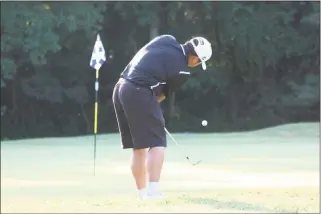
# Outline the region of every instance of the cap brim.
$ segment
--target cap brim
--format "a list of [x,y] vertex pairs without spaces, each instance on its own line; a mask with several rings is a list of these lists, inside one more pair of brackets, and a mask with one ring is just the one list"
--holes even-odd
[[206,70],[207,67],[205,62],[203,62],[201,63],[203,70]]

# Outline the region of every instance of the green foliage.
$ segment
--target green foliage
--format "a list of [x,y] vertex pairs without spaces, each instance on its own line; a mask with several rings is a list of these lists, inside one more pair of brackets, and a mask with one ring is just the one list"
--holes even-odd
[[60,83],[57,79],[50,76],[45,73],[39,73],[31,77],[23,79],[21,83],[22,89],[26,95],[37,99],[38,100],[47,100],[54,103],[62,103],[63,101],[63,89]]
[[2,117],[5,113],[7,109],[7,107],[5,106],[1,106],[1,115]]
[[306,75],[302,82],[303,83],[297,83],[293,81],[287,83],[291,89],[291,93],[289,95],[282,97],[282,102],[284,106],[292,106],[303,107],[307,106],[310,107],[320,102],[320,93],[319,89],[320,85],[319,76],[310,74],[311,75]]
[[172,34],[182,43],[194,36],[203,36],[209,39],[213,48],[213,57],[207,62],[208,72],[202,72],[200,67],[192,68],[194,75],[176,94],[176,110],[170,127],[178,131],[205,131],[199,128],[199,120],[206,119],[211,121],[206,131],[246,130],[288,122],[319,120],[320,35],[320,2],[255,2],[207,1],[205,2],[1,2],[1,87],[2,99],[1,118],[4,125],[1,126],[1,136],[13,138],[31,136],[39,136],[85,134],[92,130],[95,74],[89,66],[89,61],[98,31],[107,52],[108,61],[100,70],[99,111],[99,131],[118,131],[111,101],[113,88],[121,72],[136,51],[157,34]]
[[84,104],[88,102],[89,98],[89,94],[85,86],[79,85],[78,85],[71,88],[66,88],[65,90],[65,94],[71,99],[72,99],[76,102],[80,104]]
[[5,87],[5,80],[8,79],[12,79],[14,75],[16,72],[16,65],[12,59],[4,58],[2,58],[1,61],[1,88],[4,87]]
[[115,3],[115,10],[119,11],[120,14],[127,20],[135,19],[138,25],[144,26],[148,25],[153,22],[153,20],[157,14],[160,8],[159,6],[159,2],[119,2]]
[[2,30],[1,41],[1,61],[5,62],[1,69],[5,74],[4,80],[7,76],[11,79],[16,67],[18,67],[25,62],[30,62],[35,66],[43,65],[47,63],[47,53],[55,53],[61,49],[61,43],[69,34],[78,30],[84,30],[87,34],[92,32],[96,33],[102,27],[96,23],[104,18],[101,13],[105,10],[105,3],[67,2],[62,3],[54,2],[49,3],[35,2],[20,2],[18,5],[17,2],[1,2],[1,26]]

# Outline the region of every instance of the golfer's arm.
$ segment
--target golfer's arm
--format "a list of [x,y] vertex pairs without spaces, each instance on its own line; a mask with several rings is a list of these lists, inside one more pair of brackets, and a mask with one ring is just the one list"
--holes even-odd
[[162,100],[160,102],[164,100],[167,96],[168,97],[174,92],[178,89],[187,81],[190,76],[191,75],[181,75],[179,74],[169,80],[165,86],[164,91],[164,92],[159,95],[158,100]]
[[164,93],[162,93],[158,96],[157,101],[159,103],[161,103],[166,97]]
[[177,76],[173,78],[169,81],[168,80],[168,85],[167,83],[165,89],[164,93],[165,97],[171,96],[169,95],[174,92],[183,86],[184,84],[188,80],[189,76],[185,75],[177,75]]

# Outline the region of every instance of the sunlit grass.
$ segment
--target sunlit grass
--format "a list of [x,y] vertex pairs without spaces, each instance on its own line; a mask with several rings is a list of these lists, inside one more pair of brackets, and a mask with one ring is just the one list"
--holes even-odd
[[[203,160],[199,166],[192,166],[184,160],[184,155],[178,152],[182,151],[169,141],[166,156],[166,160],[162,177],[161,187],[166,195],[166,199],[137,201],[133,180],[129,171],[130,151],[120,149],[118,134],[98,136],[96,176],[93,176],[93,136],[69,138],[34,139],[2,142],[1,153],[1,213],[16,212],[32,213],[61,212],[102,212],[123,212],[140,213],[145,212],[216,213],[228,213],[235,212],[253,213],[290,212],[294,213],[319,212],[319,142],[317,130],[318,124],[303,124],[302,133],[298,127],[294,125],[248,133],[218,134],[174,134],[175,138],[185,147],[185,151],[193,158]],[[288,133],[279,135],[280,131]]]

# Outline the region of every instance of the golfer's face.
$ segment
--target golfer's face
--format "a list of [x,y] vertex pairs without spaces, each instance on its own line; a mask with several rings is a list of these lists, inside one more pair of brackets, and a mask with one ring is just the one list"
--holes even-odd
[[200,59],[196,56],[189,56],[188,59],[188,67],[195,67],[199,65],[201,63]]

